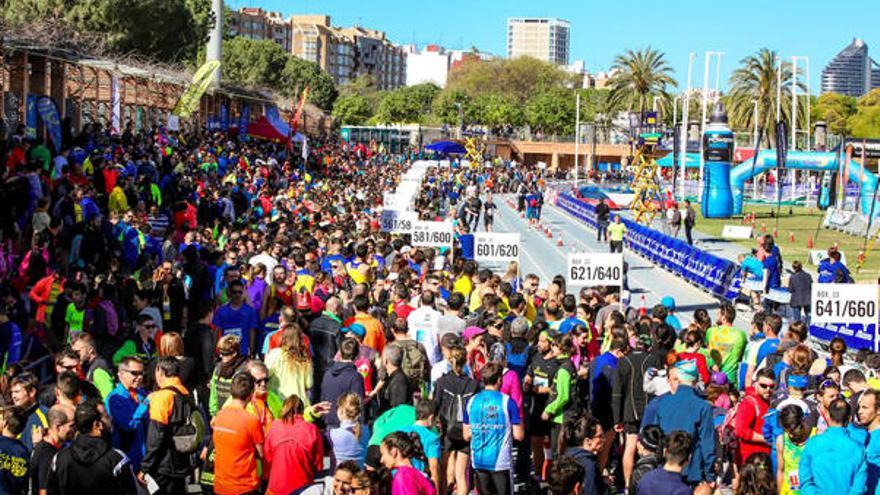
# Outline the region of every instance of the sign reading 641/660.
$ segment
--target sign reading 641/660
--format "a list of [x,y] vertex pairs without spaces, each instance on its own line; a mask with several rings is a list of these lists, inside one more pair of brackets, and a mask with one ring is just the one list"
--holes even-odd
[[851,324],[862,324],[866,325],[878,323],[878,285],[872,284],[814,284],[812,286],[812,308],[811,323],[824,324],[830,323]]
[[507,262],[519,260],[520,240],[520,233],[493,233],[482,232],[474,234],[474,258],[476,262],[491,261],[498,261]]
[[567,283],[571,286],[623,286],[623,255],[618,253],[568,253],[568,272]]

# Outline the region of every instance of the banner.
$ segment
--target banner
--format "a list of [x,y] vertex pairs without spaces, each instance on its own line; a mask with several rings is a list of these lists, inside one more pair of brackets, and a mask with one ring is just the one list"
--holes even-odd
[[38,98],[36,94],[28,94],[26,98],[25,124],[26,128],[26,137],[33,139],[37,136],[38,115],[37,106],[37,100]]
[[292,133],[296,132],[301,114],[307,97],[310,89],[309,86],[306,86],[302,93],[294,115],[291,128],[292,128]]
[[49,96],[42,96],[37,99],[36,105],[36,109],[39,115],[46,127],[48,134],[56,153],[60,152],[62,145],[62,131],[60,118],[56,104]]
[[220,61],[212,60],[204,63],[195,74],[191,83],[181,95],[171,114],[180,117],[189,117],[198,107],[200,99],[209,86],[215,73],[220,68]]
[[119,77],[114,73],[111,77],[111,132],[113,135],[117,135],[121,134],[121,101],[119,85]]
[[220,129],[225,132],[228,132],[229,128],[229,113],[228,108],[225,104],[221,103],[220,108]]
[[238,136],[239,140],[245,139],[247,132],[250,119],[250,104],[244,103],[242,107],[239,119]]
[[281,117],[278,108],[274,104],[267,107],[265,113],[265,118],[273,128],[281,134],[289,137],[291,136],[290,127]]

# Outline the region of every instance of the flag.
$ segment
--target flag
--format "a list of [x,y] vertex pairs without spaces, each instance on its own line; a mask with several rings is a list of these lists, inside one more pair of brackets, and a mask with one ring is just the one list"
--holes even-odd
[[56,103],[49,96],[40,96],[36,102],[36,110],[46,127],[48,133],[56,152],[60,152],[62,145],[62,131],[60,119],[58,112]]
[[181,117],[188,117],[195,111],[202,96],[205,92],[210,84],[214,74],[220,68],[220,61],[212,60],[204,63],[195,74],[191,83],[181,95],[172,113],[176,116]]
[[292,126],[292,132],[295,133],[297,128],[298,124],[304,105],[304,104],[309,92],[309,88],[310,87],[306,86],[302,93],[293,118]]
[[303,136],[302,147],[302,157],[304,161],[307,161],[309,155],[309,151],[307,138],[304,134]]
[[114,73],[111,77],[111,128],[112,134],[117,135],[121,134],[121,101],[119,83],[119,77]]

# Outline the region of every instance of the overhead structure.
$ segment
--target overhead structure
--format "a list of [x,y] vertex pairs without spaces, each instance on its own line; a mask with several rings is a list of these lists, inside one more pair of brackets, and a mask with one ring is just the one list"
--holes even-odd
[[662,199],[660,185],[660,168],[655,159],[646,160],[644,147],[639,147],[633,159],[633,165],[636,169],[634,177],[630,186],[635,195],[630,205],[630,210],[634,212],[634,220],[647,226],[651,225],[657,213]]
[[465,138],[465,144],[466,154],[464,158],[470,162],[472,167],[477,167],[481,165],[483,161],[483,146],[478,137],[472,136]]

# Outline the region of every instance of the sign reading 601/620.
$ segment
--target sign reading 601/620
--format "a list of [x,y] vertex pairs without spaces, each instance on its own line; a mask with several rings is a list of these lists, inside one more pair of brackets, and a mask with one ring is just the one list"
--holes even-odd
[[482,232],[474,234],[474,258],[476,262],[491,261],[498,261],[507,262],[519,260],[520,240],[520,233],[508,233]]
[[851,324],[862,324],[866,325],[878,323],[878,284],[819,284],[813,283],[812,288],[812,308],[811,323],[824,324],[830,323]]
[[568,285],[573,286],[621,286],[623,282],[623,255],[618,253],[568,253]]

